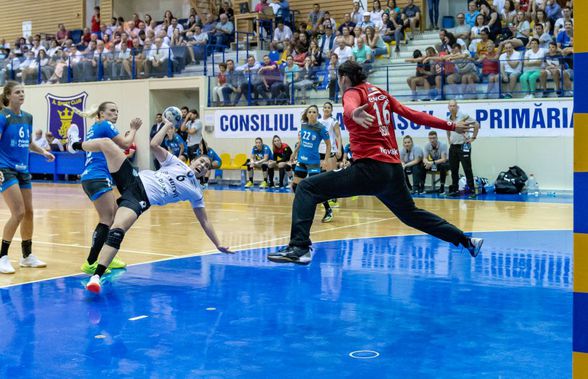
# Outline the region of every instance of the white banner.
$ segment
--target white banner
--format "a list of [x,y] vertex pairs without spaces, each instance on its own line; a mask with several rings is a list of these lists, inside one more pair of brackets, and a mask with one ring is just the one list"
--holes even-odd
[[[499,101],[488,103],[465,102],[460,104],[460,112],[467,114],[476,119],[481,124],[480,137],[540,137],[573,136],[573,101],[569,100],[561,101],[541,101],[537,98],[535,102],[516,102]],[[265,108],[258,107],[249,109],[229,108],[218,109],[214,111],[215,138],[245,138],[249,139],[257,137],[270,138],[276,134],[284,138],[296,138],[301,124],[300,118],[306,107]],[[394,121],[397,137],[408,135],[415,137],[426,137],[431,128],[415,124],[394,113]],[[411,107],[443,119],[447,118],[448,112],[447,103],[424,103],[412,105]],[[343,133],[346,133],[342,120],[342,106],[335,106],[334,113],[342,126]],[[321,110],[321,104],[317,104]]]

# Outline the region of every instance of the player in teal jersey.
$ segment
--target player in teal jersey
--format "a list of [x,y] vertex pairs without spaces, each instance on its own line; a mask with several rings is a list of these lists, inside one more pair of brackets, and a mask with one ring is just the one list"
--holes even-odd
[[20,267],[30,267],[35,268],[46,267],[46,263],[42,261],[32,254],[33,214],[31,176],[28,165],[30,151],[43,155],[49,161],[53,161],[55,157],[35,144],[32,139],[32,127],[33,119],[31,114],[21,110],[25,97],[24,87],[16,82],[10,81],[5,84],[0,98],[0,190],[6,203],[10,210],[11,215],[4,227],[0,252],[0,273],[11,274],[15,272],[8,258],[8,250],[17,228],[20,226],[20,231],[22,242],[22,258],[19,263]]

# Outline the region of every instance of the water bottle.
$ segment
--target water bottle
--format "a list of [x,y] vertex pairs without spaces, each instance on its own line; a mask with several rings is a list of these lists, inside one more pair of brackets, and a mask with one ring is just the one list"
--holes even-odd
[[538,182],[536,180],[533,174],[530,174],[526,184],[527,186],[527,193],[532,193],[537,198],[540,194]]

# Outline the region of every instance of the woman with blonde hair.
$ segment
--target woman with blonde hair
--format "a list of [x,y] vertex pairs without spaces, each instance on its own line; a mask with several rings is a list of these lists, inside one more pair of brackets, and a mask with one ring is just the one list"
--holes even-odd
[[24,87],[15,81],[8,81],[4,86],[0,98],[0,191],[10,211],[10,217],[4,226],[0,251],[0,273],[11,274],[15,272],[8,258],[8,251],[16,230],[20,226],[22,257],[19,263],[20,267],[41,268],[47,264],[32,254],[33,212],[31,177],[28,165],[30,151],[42,155],[50,162],[56,158],[49,152],[36,145],[33,141],[32,125],[33,121],[32,115],[21,109],[25,98]]
[[[108,169],[104,155],[100,152],[87,152],[84,170],[81,176],[82,188],[94,206],[99,217],[99,221],[93,233],[91,248],[87,259],[80,268],[85,273],[93,273],[97,266],[98,256],[107,238],[117,207],[114,195],[112,191],[112,177]],[[113,102],[107,101],[95,107],[85,111],[70,107],[72,111],[83,117],[92,119],[96,121],[87,131],[85,141],[101,138],[109,138],[122,149],[126,149],[133,143],[138,127],[142,122],[138,117],[131,121],[130,133],[125,136],[121,135],[115,125],[119,116],[118,106]],[[108,269],[117,269],[126,267],[126,263],[115,257]]]

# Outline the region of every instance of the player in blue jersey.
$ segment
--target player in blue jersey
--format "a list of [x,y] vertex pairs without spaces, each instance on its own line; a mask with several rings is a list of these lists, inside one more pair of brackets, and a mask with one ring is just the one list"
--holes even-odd
[[166,136],[164,140],[164,146],[167,150],[169,152],[173,155],[178,158],[183,162],[186,162],[186,157],[185,155],[186,151],[185,146],[185,142],[180,135],[175,129],[171,128],[172,129],[168,129]]
[[8,258],[8,250],[17,228],[20,226],[22,253],[23,258],[19,262],[20,267],[46,267],[45,263],[32,254],[33,214],[31,178],[28,167],[30,151],[43,155],[49,162],[55,159],[53,155],[36,145],[32,139],[32,115],[20,109],[25,99],[23,86],[13,81],[8,81],[4,86],[0,99],[0,190],[6,203],[10,210],[10,217],[4,226],[0,251],[0,273],[11,274],[15,272]]
[[[294,178],[292,188],[295,193],[297,185],[305,178],[316,175],[321,172],[321,162],[319,148],[321,141],[325,142],[327,151],[331,151],[331,143],[329,133],[326,127],[322,124],[318,122],[318,107],[315,105],[311,105],[304,112],[302,118],[302,123],[298,141],[294,151],[291,157],[296,157],[297,162],[294,172]],[[333,218],[333,212],[327,200],[323,204],[325,212],[322,222],[331,222]]]
[[268,188],[268,177],[269,179],[269,186],[274,187],[273,179],[274,169],[270,167],[270,161],[273,160],[273,154],[271,149],[267,145],[263,144],[263,140],[258,136],[255,140],[255,145],[252,149],[249,161],[246,163],[249,179],[245,186],[248,188],[253,186],[254,169],[262,169],[264,181],[260,184],[260,188]]
[[194,156],[196,158],[202,155],[207,155],[211,160],[211,170],[207,171],[206,175],[200,178],[202,189],[207,189],[208,185],[210,174],[213,169],[218,169],[222,164],[222,160],[218,154],[211,148],[207,144],[203,138],[198,147],[195,151]]
[[[81,183],[84,191],[93,204],[99,216],[99,222],[94,231],[90,251],[86,261],[81,265],[81,270],[86,273],[93,273],[97,267],[98,255],[107,239],[108,233],[113,222],[117,207],[114,195],[112,191],[112,178],[107,166],[106,159],[101,152],[86,152],[85,168],[81,176]],[[125,136],[121,135],[115,125],[118,119],[119,113],[117,105],[112,102],[102,102],[96,110],[81,111],[76,108],[70,107],[70,109],[83,117],[97,120],[88,130],[86,134],[86,141],[101,138],[109,138],[122,149],[127,149],[134,141],[137,129],[141,126],[142,121],[136,118],[131,121],[129,134]],[[118,269],[126,267],[125,263],[117,257],[110,265],[108,269]]]

